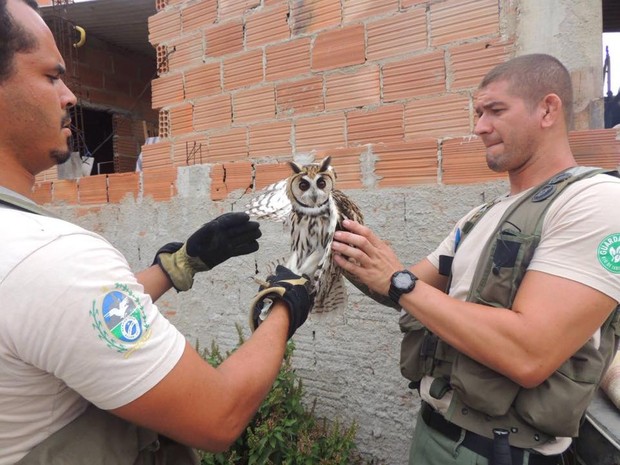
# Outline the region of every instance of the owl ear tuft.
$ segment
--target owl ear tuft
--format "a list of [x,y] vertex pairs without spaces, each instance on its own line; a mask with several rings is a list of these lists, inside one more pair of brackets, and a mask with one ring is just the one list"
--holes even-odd
[[331,160],[331,156],[327,156],[326,158],[322,160],[320,167],[320,172],[322,172],[327,171],[330,165]]
[[302,170],[302,168],[296,163],[292,161],[290,161],[289,164],[292,170],[297,174],[299,174]]

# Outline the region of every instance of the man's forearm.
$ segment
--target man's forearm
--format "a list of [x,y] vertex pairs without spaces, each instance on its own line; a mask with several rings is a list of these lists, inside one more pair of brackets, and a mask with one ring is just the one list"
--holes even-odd
[[159,265],[152,265],[152,266],[135,274],[138,281],[144,288],[144,292],[150,295],[154,302],[172,287],[172,283],[160,267]]

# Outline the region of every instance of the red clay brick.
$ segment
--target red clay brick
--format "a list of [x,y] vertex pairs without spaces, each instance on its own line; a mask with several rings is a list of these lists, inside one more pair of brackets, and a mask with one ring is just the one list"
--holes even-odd
[[108,195],[110,203],[117,203],[123,200],[125,197],[130,196],[135,199],[138,197],[139,191],[140,177],[139,173],[117,173],[108,175]]
[[303,38],[294,40],[278,45],[270,46],[266,47],[266,78],[272,81],[306,74],[310,72],[311,57],[310,52],[311,42],[311,38]]
[[113,92],[124,93],[122,94],[128,95],[131,93],[131,89],[130,82],[120,76],[111,75],[106,73],[104,76],[104,89]]
[[312,52],[312,70],[318,71],[344,67],[364,63],[366,59],[365,54],[365,33],[363,25],[353,25],[336,30],[320,33],[315,40]]
[[427,45],[427,34],[426,13],[424,9],[415,9],[378,21],[371,22],[367,24],[367,56],[368,60],[375,61],[398,56],[425,49]]
[[292,154],[291,137],[292,122],[288,121],[279,121],[254,125],[249,128],[249,156],[253,158],[257,158],[265,156],[278,156]]
[[395,187],[422,184],[436,183],[438,170],[438,148],[436,139],[426,138],[404,143],[381,145],[373,145],[372,149],[377,158],[375,166],[375,173],[379,178],[378,187]]
[[270,8],[264,8],[249,15],[246,19],[245,27],[246,33],[246,46],[247,48],[260,46],[277,41],[288,39],[290,36],[290,29],[288,23],[289,8],[287,3],[282,3]]
[[158,109],[166,105],[182,102],[184,100],[183,77],[181,73],[176,73],[157,78],[152,81],[152,109]]
[[362,153],[366,150],[366,147],[356,147],[352,148],[344,148],[321,150],[317,151],[315,155],[315,161],[323,160],[328,155],[332,157],[331,164],[336,174],[336,187],[339,189],[351,189],[362,188],[360,158]]
[[340,0],[312,0],[314,1],[293,2],[291,10],[291,16],[292,32],[294,36],[316,32],[320,30],[335,27],[341,25],[341,5]]
[[380,102],[380,77],[379,68],[375,65],[362,67],[352,72],[334,73],[326,76],[326,88],[325,105],[327,110],[351,108],[361,107],[376,104]]
[[220,20],[224,20],[228,19],[232,17],[237,17],[242,15],[252,9],[260,6],[261,0],[218,0],[219,8],[219,14]]
[[204,52],[203,41],[203,35],[194,33],[175,39],[169,46],[169,51],[171,46],[175,49],[169,56],[169,66],[172,71],[186,68],[201,63]]
[[185,96],[190,99],[193,98],[204,97],[220,93],[222,89],[221,76],[221,64],[218,62],[214,63],[205,64],[185,72]]
[[377,143],[400,142],[404,141],[404,110],[403,105],[386,105],[370,111],[352,111],[347,114],[347,127],[348,145],[359,145],[367,143]]
[[383,67],[383,99],[387,102],[443,92],[446,90],[446,75],[443,50],[438,50],[401,61],[387,64]]
[[[137,56],[130,56],[132,55],[124,56],[116,54],[112,57],[113,61],[113,69],[115,74],[125,79],[140,80],[143,78],[141,68],[147,64],[141,60],[139,62]],[[148,77],[152,76],[152,71]]]
[[107,183],[107,175],[96,175],[79,178],[78,183],[79,203],[83,205],[88,204],[103,204],[108,202]]
[[250,122],[268,119],[273,119],[275,116],[275,88],[271,85],[258,88],[254,88],[237,92],[233,98],[233,119],[235,123],[240,122]]
[[595,166],[612,169],[616,169],[620,164],[620,132],[615,128],[606,129],[573,131],[569,133],[569,140],[571,148],[576,160],[580,165],[589,166]]
[[187,32],[199,29],[212,24],[217,20],[217,2],[210,0],[204,0],[188,6],[181,10],[182,27],[184,32]]
[[431,4],[430,10],[431,26],[431,46],[436,46],[472,38],[499,34],[499,5],[497,0],[468,0],[459,2],[455,1]]
[[227,186],[226,186],[224,181],[225,175],[224,169],[222,164],[216,164],[211,167],[210,178],[211,176],[211,199],[215,201],[218,200],[222,200],[226,198],[228,194]]
[[485,153],[485,148],[479,138],[475,137],[466,137],[442,141],[442,180],[444,184],[463,184],[476,183],[499,179],[506,179],[506,173],[495,173],[487,167]]
[[70,204],[78,204],[78,193],[77,180],[58,180],[54,182],[52,188],[52,197],[54,203],[60,202],[64,202]]
[[263,53],[261,49],[247,52],[235,57],[229,58],[224,61],[224,89],[231,90],[259,83],[263,80]]
[[33,193],[33,200],[40,205],[47,204],[52,202],[52,181],[37,181],[34,186]]
[[410,101],[405,107],[405,138],[409,139],[432,136],[438,138],[446,137],[463,136],[471,134],[470,119],[470,100],[468,95],[454,94]]
[[142,155],[143,159],[142,162],[143,170],[145,171],[162,167],[171,166],[172,161],[171,152],[171,144],[167,139],[153,144],[142,145]]
[[316,150],[323,148],[345,147],[345,116],[341,113],[333,113],[318,116],[298,119],[295,124],[295,143],[297,152]]
[[176,193],[176,189],[177,169],[172,166],[157,168],[143,171],[143,197],[150,197],[157,201],[166,201],[171,199]]
[[245,128],[235,128],[210,136],[209,145],[209,152],[208,157],[210,163],[217,162],[236,161],[243,160],[248,158],[247,131]]
[[277,110],[278,114],[295,114],[317,112],[324,110],[323,88],[323,77],[319,75],[308,78],[289,82],[284,82],[277,85]]
[[178,36],[181,30],[181,15],[179,10],[169,10],[167,11],[160,11],[148,18],[149,42],[154,46],[159,44],[159,43]]
[[213,165],[211,172],[211,196],[212,200],[220,200],[225,198],[234,191],[239,189],[243,189],[244,193],[250,191],[252,187],[252,164],[249,162],[236,162]]
[[255,182],[254,187],[256,191],[264,188],[271,184],[287,178],[292,173],[290,165],[287,163],[261,163],[255,165]]
[[92,67],[82,65],[78,65],[78,74],[79,74],[82,86],[86,87],[103,88],[103,77],[104,75],[101,71],[90,68]]
[[243,22],[239,20],[232,21],[218,24],[205,28],[206,50],[206,55],[210,57],[218,57],[237,52],[243,50]]
[[170,109],[171,133],[172,136],[176,136],[188,133],[193,131],[193,106],[190,104],[185,104]]
[[200,131],[229,126],[232,122],[232,106],[230,94],[224,94],[213,97],[197,100],[194,107],[194,118],[193,125],[195,130]]
[[450,86],[452,90],[477,87],[486,73],[495,66],[511,58],[514,52],[514,43],[510,41],[495,40],[480,41],[463,45],[451,47],[449,49],[450,65],[453,76]]
[[343,5],[343,22],[348,22],[367,19],[375,16],[398,12],[399,6],[399,0],[344,0]]

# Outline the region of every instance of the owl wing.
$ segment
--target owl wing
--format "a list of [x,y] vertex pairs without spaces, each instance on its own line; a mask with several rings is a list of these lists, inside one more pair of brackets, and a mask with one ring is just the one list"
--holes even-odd
[[348,219],[356,221],[362,225],[364,221],[363,215],[359,207],[345,194],[341,191],[335,189],[332,193],[339,214],[338,225],[337,229],[341,229],[341,224],[344,219]]
[[287,180],[285,179],[270,185],[258,192],[246,207],[246,211],[249,215],[258,219],[265,219],[275,221],[286,222],[291,211],[291,204],[289,199],[286,194],[286,190]]

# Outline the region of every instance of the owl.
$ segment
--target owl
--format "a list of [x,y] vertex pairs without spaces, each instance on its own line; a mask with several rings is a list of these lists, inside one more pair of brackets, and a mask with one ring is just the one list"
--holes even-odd
[[251,201],[247,208],[247,213],[259,219],[284,221],[290,231],[290,256],[278,261],[297,274],[304,274],[308,276],[316,293],[313,311],[319,313],[346,308],[347,295],[341,270],[332,260],[332,244],[334,232],[342,228],[342,221],[347,218],[363,223],[363,216],[359,208],[343,193],[335,188],[336,180],[335,172],[330,164],[332,158],[328,156],[320,162],[302,165],[290,161],[292,173],[288,178],[268,186]]

